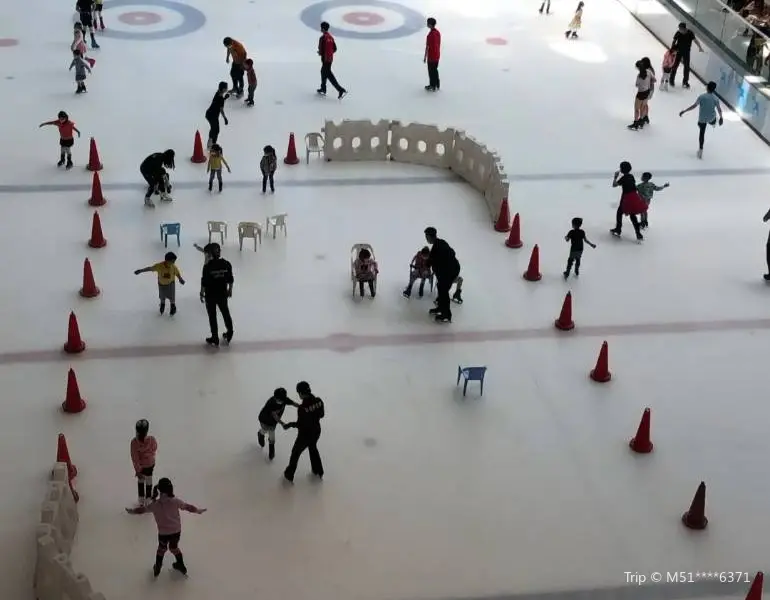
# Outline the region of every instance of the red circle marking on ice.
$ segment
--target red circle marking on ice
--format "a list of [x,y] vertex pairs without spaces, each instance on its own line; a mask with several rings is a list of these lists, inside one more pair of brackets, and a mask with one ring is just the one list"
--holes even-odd
[[15,46],[19,44],[19,40],[11,38],[0,38],[0,47],[10,47]]
[[507,45],[507,40],[503,38],[499,37],[492,37],[486,39],[486,43],[490,45]]
[[381,24],[385,21],[384,17],[376,13],[368,12],[350,12],[343,15],[343,20],[350,24],[360,26],[373,26]]
[[135,11],[131,12],[124,12],[117,17],[119,21],[125,24],[135,26],[144,26],[156,24],[162,20],[161,16],[156,13],[143,11]]

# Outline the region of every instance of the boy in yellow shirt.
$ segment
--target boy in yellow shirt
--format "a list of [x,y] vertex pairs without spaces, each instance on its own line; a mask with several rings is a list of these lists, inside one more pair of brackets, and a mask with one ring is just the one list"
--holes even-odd
[[231,171],[230,167],[223,155],[223,151],[221,146],[217,144],[213,144],[211,148],[207,166],[207,171],[209,175],[208,186],[209,193],[212,189],[215,176],[218,182],[218,189],[221,194],[223,186],[222,173],[222,166],[226,167],[229,174]]
[[165,254],[164,261],[135,271],[135,276],[142,273],[153,272],[157,273],[159,297],[160,303],[160,315],[164,314],[166,300],[170,301],[170,316],[176,315],[175,292],[175,281],[178,279],[181,285],[185,285],[185,280],[181,277],[181,272],[175,264],[177,257],[172,251]]

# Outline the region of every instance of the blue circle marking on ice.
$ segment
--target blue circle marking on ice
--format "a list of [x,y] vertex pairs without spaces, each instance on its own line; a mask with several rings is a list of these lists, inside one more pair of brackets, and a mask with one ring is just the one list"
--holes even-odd
[[154,6],[178,13],[183,17],[182,23],[176,27],[166,30],[142,31],[138,27],[136,32],[123,30],[106,29],[98,33],[99,37],[136,41],[142,41],[165,40],[188,35],[202,28],[206,22],[206,16],[199,10],[183,3],[170,0],[105,0],[104,5],[105,11],[121,7],[150,7]]
[[418,12],[395,2],[384,0],[363,0],[359,3],[355,3],[355,0],[326,0],[311,5],[305,8],[300,15],[302,22],[312,29],[318,31],[324,14],[331,9],[348,7],[354,12],[367,7],[380,8],[395,12],[401,15],[404,20],[402,25],[392,30],[367,32],[363,31],[342,29],[330,22],[330,32],[337,37],[365,40],[372,40],[393,39],[410,36],[420,31],[426,27],[426,17]]

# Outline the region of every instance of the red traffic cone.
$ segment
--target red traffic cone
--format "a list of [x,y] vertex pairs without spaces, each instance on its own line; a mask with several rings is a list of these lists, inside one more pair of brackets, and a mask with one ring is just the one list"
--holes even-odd
[[87,170],[92,171],[99,171],[103,169],[103,166],[100,160],[95,140],[92,136],[90,139],[89,157],[89,161],[87,166]]
[[71,312],[69,317],[68,328],[68,333],[67,340],[64,346],[64,351],[69,354],[75,354],[83,352],[86,348],[86,344],[81,337],[77,320],[75,313]]
[[77,476],[77,467],[72,463],[65,436],[61,432],[58,436],[56,462],[66,463],[68,470],[68,476],[70,480]]
[[100,295],[100,290],[96,285],[90,261],[87,257],[84,262],[83,273],[83,280],[82,287],[79,292],[80,296],[86,298],[94,298]]
[[287,154],[283,161],[286,165],[294,165],[299,164],[300,160],[297,154],[295,139],[294,133],[290,133],[288,145]]
[[704,482],[701,482],[696,492],[689,509],[682,517],[682,522],[688,529],[701,530],[707,528],[708,520],[705,515],[705,499],[706,487]]
[[103,195],[101,183],[100,178],[98,172],[94,172],[92,183],[91,195],[87,203],[91,206],[98,207],[102,206],[106,204],[106,199]]
[[70,368],[68,374],[66,393],[65,399],[62,405],[62,410],[66,413],[76,414],[82,412],[86,407],[85,399],[81,397],[78,384],[74,370]]
[[629,446],[633,452],[644,454],[652,452],[653,448],[653,444],[651,441],[650,436],[651,408],[645,408],[637,430],[636,436],[629,441]]
[[571,292],[567,292],[563,304],[559,317],[554,324],[557,329],[564,331],[573,330],[576,325],[572,319],[572,299]]
[[601,383],[609,382],[611,379],[611,374],[608,365],[608,344],[605,340],[601,347],[595,368],[590,373],[590,377],[593,381]]
[[513,220],[513,224],[508,237],[505,243],[506,247],[516,249],[521,248],[523,244],[520,233],[520,218],[519,213],[516,213]]
[[100,217],[97,211],[94,211],[92,223],[92,228],[91,237],[88,242],[89,247],[97,249],[105,247],[108,241],[104,238],[101,223]]
[[753,580],[750,588],[745,600],[761,600],[762,596],[763,584],[763,572],[757,572]]
[[500,232],[507,232],[511,230],[511,220],[508,199],[504,198],[501,203],[499,214],[496,222],[494,226],[495,231]]
[[190,160],[194,163],[199,164],[207,162],[206,154],[205,156],[201,135],[199,131],[196,131],[194,141],[194,147],[193,154]]
[[528,281],[532,282],[541,281],[542,276],[539,270],[539,249],[538,245],[534,245],[532,251],[527,270],[523,275],[523,278]]

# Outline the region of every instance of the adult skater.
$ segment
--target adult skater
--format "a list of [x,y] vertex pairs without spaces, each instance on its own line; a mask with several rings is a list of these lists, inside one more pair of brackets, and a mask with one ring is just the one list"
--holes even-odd
[[217,143],[220,130],[219,117],[222,116],[225,126],[229,123],[224,111],[225,102],[229,98],[229,94],[227,90],[228,86],[227,82],[219,82],[217,91],[213,97],[210,105],[206,111],[205,117],[209,125],[209,131],[207,147],[210,149],[213,145]]
[[648,101],[653,92],[655,84],[655,79],[653,73],[649,67],[649,59],[646,61],[640,60],[635,63],[637,74],[635,85],[637,90],[634,102],[634,120],[632,124],[628,125],[628,129],[637,130],[643,128],[645,124],[649,122],[648,113]]
[[427,65],[429,84],[424,88],[428,91],[438,91],[440,88],[440,81],[438,68],[440,57],[441,35],[439,31],[436,27],[437,22],[435,18],[427,18],[427,26],[429,30],[426,39],[426,44],[424,56],[424,61]]
[[171,201],[170,193],[171,189],[167,169],[175,169],[175,151],[170,149],[164,152],[154,153],[145,158],[140,167],[140,171],[148,185],[145,197],[145,205],[149,207],[155,206],[152,200],[154,194],[160,194],[161,201]]
[[91,47],[94,49],[99,49],[100,47],[97,43],[95,38],[93,17],[94,9],[94,4],[93,0],[76,0],[76,10],[79,15],[79,22],[82,24],[84,35],[87,31],[90,35]]
[[720,103],[716,93],[717,84],[714,81],[707,83],[706,92],[700,95],[692,105],[679,113],[680,117],[698,107],[699,111],[698,119],[699,137],[699,148],[697,152],[697,158],[701,159],[703,155],[703,151],[705,140],[705,133],[707,125],[716,126],[718,113],[718,125],[723,126],[723,117]]
[[243,97],[244,89],[244,82],[245,66],[244,64],[248,57],[245,47],[239,42],[230,37],[225,37],[223,41],[224,46],[227,48],[226,63],[230,63],[232,59],[232,64],[230,74],[233,85],[231,92],[239,98]]
[[623,215],[627,215],[631,221],[638,241],[643,241],[643,237],[637,215],[646,212],[647,206],[637,191],[637,187],[635,179],[632,173],[632,166],[628,161],[622,161],[619,166],[619,170],[614,173],[612,187],[621,187],[621,197],[616,214],[616,224],[614,228],[609,231],[614,235],[620,238],[622,231],[622,221]]
[[211,258],[204,265],[202,271],[200,297],[201,302],[205,304],[210,326],[211,336],[204,341],[211,346],[219,348],[220,342],[218,331],[217,309],[221,312],[226,330],[222,339],[229,344],[233,336],[233,324],[228,304],[228,300],[232,295],[234,280],[232,266],[230,262],[220,256],[222,247],[216,243],[210,243],[203,249]]
[[679,65],[683,64],[683,75],[682,86],[686,89],[690,87],[689,83],[690,69],[690,61],[692,46],[694,43],[700,52],[704,51],[700,43],[695,37],[694,33],[688,29],[687,24],[683,22],[679,24],[677,32],[674,34],[670,50],[675,53],[675,60],[670,73],[669,80],[669,85],[674,88],[676,75]]
[[297,421],[283,425],[285,429],[292,428],[297,428],[297,437],[292,448],[289,463],[284,472],[284,478],[289,482],[293,483],[300,456],[307,448],[309,455],[312,473],[319,478],[323,478],[324,472],[322,461],[317,446],[321,433],[320,421],[325,415],[324,404],[321,399],[313,395],[309,383],[302,381],[297,384],[296,389],[301,401],[297,409]]
[[449,291],[460,273],[461,267],[454,250],[445,240],[437,237],[437,230],[433,227],[429,227],[424,230],[426,240],[431,247],[429,260],[436,278],[436,284],[437,294],[436,307],[430,310],[429,314],[434,315],[436,322],[443,322],[450,323],[452,319]]
[[332,65],[337,48],[334,38],[329,32],[330,26],[328,22],[324,21],[320,26],[322,34],[319,39],[318,46],[318,54],[321,58],[322,63],[321,70],[321,84],[317,92],[320,96],[325,96],[327,92],[327,82],[331,83],[338,93],[338,99],[342,99],[347,94],[347,90],[340,85],[332,71]]
[[[769,233],[768,238],[766,245],[766,261],[767,265],[768,273],[763,276],[765,281],[770,281],[770,235]],[[767,222],[770,221],[770,211],[769,209],[763,218],[763,222]]]

